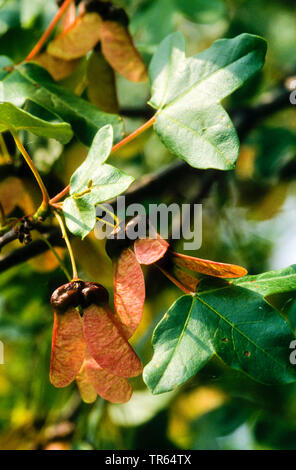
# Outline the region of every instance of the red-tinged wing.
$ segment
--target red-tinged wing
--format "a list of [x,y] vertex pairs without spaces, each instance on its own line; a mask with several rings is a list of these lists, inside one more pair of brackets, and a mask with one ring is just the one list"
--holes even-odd
[[133,391],[131,385],[125,378],[116,376],[108,372],[98,365],[98,364],[89,354],[86,360],[85,366],[86,370],[86,374],[88,378],[89,382],[97,394],[101,396],[104,399],[109,401],[113,403],[124,403],[130,400]]
[[192,271],[208,275],[220,278],[231,278],[242,277],[247,274],[247,270],[240,266],[229,264],[216,262],[197,258],[173,252],[171,254],[174,264],[180,267],[186,268]]
[[173,273],[176,279],[185,287],[192,293],[196,292],[197,287],[199,282],[199,280],[175,266],[173,270]]
[[116,320],[110,309],[107,305],[103,306],[93,304],[85,308],[83,318],[84,334],[90,354],[101,367],[113,374],[122,377],[133,377],[139,375],[142,371],[142,366],[141,362],[127,340],[122,329]]
[[50,370],[50,382],[56,387],[65,387],[73,381],[81,368],[85,354],[86,344],[83,335],[83,329],[82,320],[79,314],[75,308],[70,307],[63,313],[54,312],[54,321]]
[[158,235],[157,238],[153,239],[152,238],[138,239],[134,242],[134,248],[135,254],[137,259],[140,264],[149,265],[154,263],[160,260],[165,254],[168,249],[169,245],[165,240]]
[[97,393],[94,387],[91,383],[87,374],[86,369],[86,361],[84,361],[84,362],[79,373],[76,378],[76,382],[82,399],[85,403],[90,403],[88,404],[95,402],[97,397]]
[[142,318],[145,299],[145,282],[141,267],[134,253],[128,248],[123,251],[118,259],[113,261],[114,275],[114,302],[115,314],[122,327],[127,339],[131,337],[137,328]]
[[158,265],[156,265],[161,272],[174,284],[180,289],[187,294],[192,294],[197,289],[192,290],[191,285],[190,287],[185,284],[184,284],[178,279],[176,275]]

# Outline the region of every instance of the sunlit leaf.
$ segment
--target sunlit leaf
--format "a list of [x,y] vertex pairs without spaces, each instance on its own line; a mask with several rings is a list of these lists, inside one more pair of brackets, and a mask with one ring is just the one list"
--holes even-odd
[[115,70],[127,79],[131,81],[138,82],[145,81],[148,77],[146,67],[133,43],[132,37],[125,26],[119,22],[111,21],[105,21],[102,23],[101,34],[101,38],[102,52],[106,59]]
[[70,194],[80,193],[96,184],[96,180],[100,178],[101,166],[106,160],[111,152],[113,141],[113,130],[112,126],[108,125],[100,129],[95,136],[85,161],[79,167],[72,176],[70,182]]
[[133,377],[139,375],[142,370],[141,362],[126,339],[119,325],[116,321],[114,316],[107,306],[99,306],[94,304],[85,308],[83,317],[84,333],[88,348],[92,356],[100,366],[111,373],[121,377]]
[[123,329],[127,338],[131,337],[141,322],[145,299],[145,285],[143,273],[134,253],[128,248],[123,250],[118,259],[113,259],[114,273],[114,306],[116,314],[120,320]]
[[93,230],[96,222],[96,212],[95,208],[93,204],[89,202],[84,198],[77,198],[67,197],[63,204],[63,212],[67,226],[71,233],[82,238],[84,238],[87,234]]
[[233,39],[222,39],[214,42],[211,47],[194,57],[186,58],[185,53],[185,41],[181,33],[176,33],[167,37],[160,45],[151,61],[149,72],[152,90],[151,105],[158,110],[155,127],[156,131],[165,145],[175,154],[186,161],[192,166],[200,168],[217,168],[223,170],[228,170],[233,168],[237,159],[239,147],[237,135],[230,118],[221,105],[220,101],[239,88],[263,66],[266,49],[266,43],[262,38],[247,34],[243,34]]
[[100,16],[96,13],[92,12],[93,13],[88,13],[77,19],[73,26],[69,29],[62,33],[50,43],[47,49],[47,52],[55,57],[69,61],[75,59],[82,57],[90,51],[97,43],[100,39],[102,21]]
[[57,387],[65,387],[73,381],[81,368],[85,354],[86,344],[83,335],[83,330],[81,317],[76,309],[71,307],[62,313],[54,312],[54,322],[52,344],[52,349],[50,369],[50,380],[53,385]]

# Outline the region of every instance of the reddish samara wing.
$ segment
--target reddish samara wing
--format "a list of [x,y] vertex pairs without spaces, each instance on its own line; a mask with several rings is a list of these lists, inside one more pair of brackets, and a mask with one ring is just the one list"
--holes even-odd
[[95,389],[89,380],[86,370],[86,361],[84,361],[82,366],[77,376],[76,377],[76,381],[82,400],[86,403],[94,403],[97,397],[97,393]]
[[142,365],[140,360],[128,342],[120,325],[107,304],[102,306],[92,304],[84,309],[83,324],[84,334],[90,354],[101,367],[112,374],[121,377],[133,377],[142,373]]
[[134,248],[135,254],[137,259],[140,264],[149,265],[154,263],[160,260],[165,254],[168,249],[169,245],[166,241],[157,234],[157,238],[151,239],[153,238],[137,239],[134,244]]
[[145,299],[145,282],[141,267],[134,254],[131,249],[127,248],[122,251],[122,252],[119,258],[113,260],[114,276],[114,303],[115,313],[122,326],[122,328],[127,338],[131,337],[137,328],[142,318]]
[[85,354],[86,345],[83,334],[83,329],[82,320],[77,310],[73,307],[68,307],[67,311],[61,312],[54,311],[54,321],[52,343],[52,348],[50,370],[50,382],[56,387],[65,387],[73,381],[81,368]]
[[128,381],[125,378],[116,376],[105,370],[88,354],[85,361],[86,374],[90,383],[98,395],[104,399],[109,401],[113,403],[123,403],[127,402],[131,398],[132,392],[132,387]]
[[135,47],[131,36],[127,28],[119,22],[113,21],[103,21],[101,29],[101,42],[102,52],[106,59],[115,71],[119,73],[127,79],[134,82],[139,82],[146,81],[148,77],[146,67],[140,55]]
[[231,278],[242,277],[247,274],[247,270],[240,266],[201,259],[177,253],[171,252],[171,257],[173,261],[176,266],[186,268],[195,272],[220,278]]

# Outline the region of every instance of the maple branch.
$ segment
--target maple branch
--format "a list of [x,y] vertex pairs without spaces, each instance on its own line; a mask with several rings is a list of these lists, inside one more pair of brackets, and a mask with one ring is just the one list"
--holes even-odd
[[[176,177],[179,180],[193,174],[203,182],[198,193],[195,197],[195,202],[200,202],[206,197],[217,178],[223,176],[224,172],[216,170],[200,170],[190,167],[185,161],[176,161],[160,171],[145,176],[131,186],[125,194],[127,204],[137,201],[158,191],[162,192],[167,190],[169,181],[175,187]],[[251,130],[257,127],[258,124],[271,115],[286,108],[291,105],[289,100],[290,92],[282,83],[273,91],[264,95],[260,102],[255,105],[232,111],[230,114],[236,128],[242,142]],[[37,240],[28,245],[17,249],[0,259],[0,273],[12,267],[28,260],[48,250],[48,246],[41,240]],[[52,246],[64,246],[59,230],[55,227],[46,234]],[[15,239],[11,231],[0,237],[0,248],[6,244]],[[60,198],[67,194],[68,189],[64,188],[62,192],[50,201],[54,202],[58,201],[57,196]]]

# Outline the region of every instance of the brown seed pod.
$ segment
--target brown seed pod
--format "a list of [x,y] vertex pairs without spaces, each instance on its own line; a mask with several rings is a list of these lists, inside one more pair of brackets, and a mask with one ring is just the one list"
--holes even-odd
[[65,311],[69,306],[73,307],[77,307],[83,303],[82,290],[84,286],[84,282],[80,281],[73,281],[61,286],[54,291],[51,297],[50,301],[52,306],[54,310]]
[[109,299],[109,296],[107,290],[101,285],[97,283],[91,282],[85,282],[82,290],[83,302],[82,307],[86,307],[92,304],[101,305],[107,304]]

